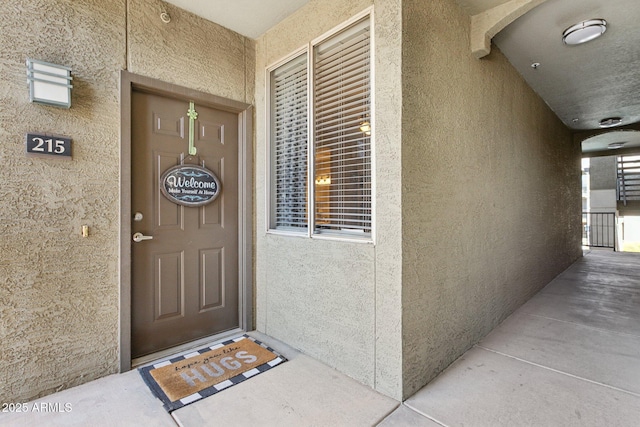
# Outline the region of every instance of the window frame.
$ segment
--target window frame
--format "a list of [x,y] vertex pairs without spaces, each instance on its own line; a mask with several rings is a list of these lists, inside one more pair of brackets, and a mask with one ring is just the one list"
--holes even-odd
[[[265,70],[265,83],[266,124],[265,128],[267,141],[265,158],[266,168],[265,192],[266,232],[270,234],[326,240],[371,243],[375,242],[376,227],[375,214],[375,191],[376,187],[375,170],[376,159],[375,152],[375,82],[374,14],[373,7],[369,7],[351,18],[309,42],[277,61],[267,66]],[[362,234],[336,231],[318,232],[316,223],[317,209],[316,205],[315,176],[316,169],[315,152],[315,93],[314,80],[315,70],[314,51],[315,47],[346,30],[350,27],[368,18],[369,28],[369,83],[370,93],[369,120],[371,128],[370,143],[370,166],[371,196],[370,219],[371,223],[370,232]],[[300,56],[305,54],[307,65],[307,210],[307,227],[303,231],[299,231],[275,228],[272,211],[275,195],[272,188],[275,177],[272,154],[273,149],[272,132],[272,86],[271,82],[272,74],[275,70]]]
[[[267,147],[266,156],[266,166],[267,178],[265,182],[267,197],[266,203],[267,223],[267,231],[281,234],[298,236],[300,235],[308,235],[310,212],[308,180],[309,180],[310,160],[313,156],[309,151],[309,139],[308,134],[310,126],[309,119],[310,116],[309,111],[309,63],[310,61],[306,45],[266,69],[266,96],[265,98],[267,108],[266,123]],[[307,203],[306,207],[307,211],[307,215],[306,228],[300,230],[275,228],[274,223],[276,219],[273,214],[273,206],[275,197],[272,178],[275,178],[275,174],[272,155],[275,148],[272,136],[273,127],[272,124],[272,72],[296,59],[303,55],[306,57],[306,66],[307,78],[306,82],[307,100],[307,168],[306,172],[307,186],[306,191]]]

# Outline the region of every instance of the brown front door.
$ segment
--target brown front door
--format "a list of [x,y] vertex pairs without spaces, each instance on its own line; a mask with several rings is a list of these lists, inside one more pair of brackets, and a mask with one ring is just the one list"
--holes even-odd
[[[138,357],[231,329],[239,327],[238,288],[238,118],[236,114],[197,105],[194,138],[197,155],[192,158],[188,158],[189,132],[188,102],[135,91],[132,94],[132,231],[153,238],[136,242],[132,241],[132,358]],[[211,204],[198,207],[181,206],[165,197],[160,190],[160,179],[164,171],[180,163],[183,156],[186,164],[199,164],[214,172],[221,184],[221,193]]]

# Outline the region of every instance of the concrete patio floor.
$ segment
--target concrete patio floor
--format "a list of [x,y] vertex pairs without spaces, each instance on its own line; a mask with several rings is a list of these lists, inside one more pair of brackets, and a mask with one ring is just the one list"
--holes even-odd
[[[640,426],[640,254],[593,251],[565,271],[428,385],[403,403],[386,397],[278,341],[255,332],[249,334],[268,344],[289,359],[287,363],[210,397],[168,414],[135,371],[107,377],[30,402],[28,413],[0,413],[0,425],[7,426],[277,426],[632,426]],[[70,412],[34,412],[33,408],[43,404],[60,408],[71,408]]]

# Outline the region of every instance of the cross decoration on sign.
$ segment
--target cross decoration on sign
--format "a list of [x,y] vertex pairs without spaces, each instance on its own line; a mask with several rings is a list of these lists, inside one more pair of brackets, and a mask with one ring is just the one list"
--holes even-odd
[[190,101],[190,106],[187,112],[189,119],[189,155],[196,156],[197,150],[194,144],[194,123],[198,116],[198,114],[195,109],[193,101]]

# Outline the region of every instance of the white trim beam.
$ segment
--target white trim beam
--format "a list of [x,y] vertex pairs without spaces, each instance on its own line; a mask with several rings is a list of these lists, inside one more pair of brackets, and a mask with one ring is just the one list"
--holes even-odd
[[475,15],[471,16],[471,28],[470,41],[472,53],[479,59],[488,55],[491,51],[491,42],[492,38],[508,25],[523,15],[548,0],[510,0],[510,1]]

